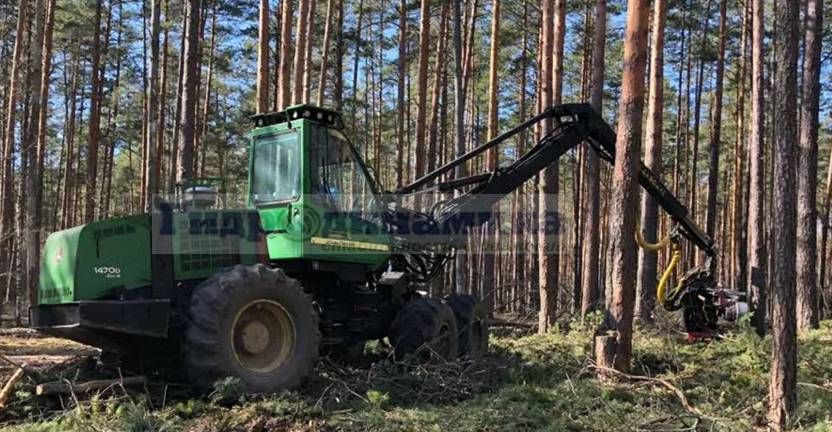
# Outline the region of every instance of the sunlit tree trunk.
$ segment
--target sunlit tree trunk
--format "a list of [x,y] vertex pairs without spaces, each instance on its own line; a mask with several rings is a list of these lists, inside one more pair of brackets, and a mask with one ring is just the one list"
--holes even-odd
[[[559,270],[559,244],[562,233],[558,212],[559,174],[559,162],[555,161],[541,173],[539,188],[540,213],[538,232],[540,310],[538,328],[538,333],[544,333],[553,325],[557,315]],[[544,55],[541,76],[543,80],[543,109],[561,103],[561,92],[563,77],[563,56],[565,21],[565,0],[554,0],[552,13],[554,18],[549,18],[544,11]],[[551,38],[546,38],[549,33],[547,19],[552,19],[554,24],[552,29]],[[553,126],[550,121],[546,123],[546,134]]]
[[200,78],[198,66],[200,54],[199,49],[200,32],[199,19],[201,7],[201,0],[187,0],[187,22],[186,31],[187,37],[184,54],[184,63],[182,109],[180,120],[180,152],[177,170],[177,181],[181,183],[193,179],[195,138],[196,107],[198,97],[197,82]]
[[280,49],[279,62],[279,71],[276,82],[277,90],[277,95],[276,110],[281,110],[287,107],[290,103],[292,89],[290,79],[292,66],[291,57],[292,35],[293,0],[282,0],[281,19]]
[[712,239],[716,236],[717,213],[717,199],[719,183],[719,163],[722,125],[723,89],[724,78],[727,17],[727,0],[720,0],[720,15],[718,45],[719,45],[716,69],[716,80],[713,99],[711,132],[709,142],[709,165],[708,188],[706,220],[706,232]]
[[[584,316],[593,309],[597,307],[600,295],[599,290],[599,275],[600,217],[600,175],[599,158],[594,151],[586,151],[585,198],[586,206],[584,216],[584,240],[582,260],[582,284],[581,315]],[[599,114],[602,112],[605,62],[606,28],[607,21],[606,0],[597,0],[596,5],[595,27],[593,37],[593,57],[591,70],[590,103]]]
[[257,103],[257,113],[263,113],[268,111],[269,99],[269,60],[270,56],[269,49],[269,0],[260,0],[259,15],[258,48],[257,83],[256,91]]
[[796,143],[798,138],[797,123],[797,63],[799,46],[798,35],[799,4],[797,0],[783,0],[778,3],[776,10],[777,20],[775,28],[775,72],[777,79],[773,86],[773,96],[776,101],[773,127],[775,132],[774,149],[773,215],[772,226],[772,252],[778,258],[774,260],[771,287],[772,360],[769,393],[768,416],[769,426],[776,430],[784,429],[796,420],[797,398],[797,370],[795,274],[795,264],[796,238],[797,211],[796,206]]
[[806,5],[802,92],[800,110],[800,128],[798,156],[798,202],[796,267],[797,271],[797,310],[798,328],[803,329],[816,328],[818,324],[818,304],[816,262],[817,256],[816,243],[817,221],[816,200],[817,184],[818,128],[818,119],[820,88],[819,80],[820,76],[823,8],[823,0],[807,0]]
[[332,23],[335,0],[328,0],[325,26],[321,57],[321,63],[317,101],[317,106],[323,106],[324,102],[326,83],[329,55],[329,48],[332,35]]
[[644,0],[628,0],[627,24],[625,33],[622,84],[619,105],[620,118],[618,123],[615,161],[613,173],[609,231],[612,241],[612,295],[606,315],[604,327],[610,332],[604,342],[610,345],[597,360],[601,365],[609,365],[620,371],[629,371],[632,348],[632,331],[634,308],[637,256],[633,243],[637,213],[637,175],[639,163],[642,133],[642,113],[644,102],[644,79],[647,51],[648,3]]
[[[666,11],[665,0],[655,0],[653,6],[653,18],[651,40],[649,91],[645,137],[646,136],[645,165],[661,178],[663,170],[662,158],[664,101],[664,38]],[[652,313],[656,300],[655,295],[657,267],[657,254],[640,248],[639,255],[638,280],[635,309],[635,319],[644,322],[652,322]],[[644,238],[651,243],[657,241],[658,209],[655,200],[646,193],[642,193],[640,226],[644,233]]]
[[418,178],[425,174],[426,133],[427,109],[428,73],[430,37],[430,0],[421,0],[420,30],[419,43],[418,75],[417,80],[417,107],[416,130],[416,151],[415,176]]
[[749,299],[755,310],[752,321],[759,335],[766,333],[766,286],[767,254],[765,242],[764,217],[765,211],[764,197],[765,193],[764,124],[764,65],[763,61],[764,13],[764,0],[752,0],[753,29],[752,34],[752,79],[751,102],[751,119],[749,133],[749,161],[750,165],[748,219],[748,269],[747,273]]

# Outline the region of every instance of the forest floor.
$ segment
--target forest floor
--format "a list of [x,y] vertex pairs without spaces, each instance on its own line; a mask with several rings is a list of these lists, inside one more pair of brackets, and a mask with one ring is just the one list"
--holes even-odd
[[[494,329],[489,355],[477,360],[421,366],[390,362],[387,348],[369,343],[363,355],[337,361],[324,358],[301,391],[279,395],[246,395],[235,380],[218,381],[212,394],[200,398],[188,393],[186,387],[153,379],[143,390],[127,390],[117,385],[94,395],[68,395],[64,397],[34,397],[33,380],[60,378],[79,381],[109,373],[91,359],[94,350],[73,343],[38,336],[25,331],[0,334],[0,353],[35,366],[33,376],[19,382],[8,407],[0,413],[0,431],[254,431],[532,431],[595,430],[600,431],[763,430],[771,338],[759,339],[745,324],[731,330],[724,340],[689,345],[670,325],[637,332],[632,375],[601,384],[591,361],[592,326],[573,322],[568,332],[558,331],[542,336],[506,329]],[[825,322],[821,329],[800,335],[799,412],[793,423],[798,430],[832,431],[832,322]],[[12,369],[0,369],[0,381],[5,382]]]

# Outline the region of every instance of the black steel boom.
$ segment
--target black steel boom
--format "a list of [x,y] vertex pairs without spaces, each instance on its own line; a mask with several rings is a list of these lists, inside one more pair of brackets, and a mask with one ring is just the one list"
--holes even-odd
[[[459,196],[444,204],[440,213],[435,216],[440,223],[464,213],[487,211],[503,197],[516,190],[569,150],[586,141],[600,158],[610,163],[614,162],[616,137],[615,132],[589,104],[565,104],[551,107],[540,114],[398,190],[397,194],[407,194],[417,192],[431,186],[444,190],[471,187]],[[493,172],[437,183],[438,179],[458,166],[543,121],[554,122],[554,127],[535,146],[509,166],[499,168]],[[640,162],[638,178],[640,184],[670,216],[677,225],[680,233],[710,257],[715,254],[713,241],[690,217],[687,209],[664,184],[659,177]]]

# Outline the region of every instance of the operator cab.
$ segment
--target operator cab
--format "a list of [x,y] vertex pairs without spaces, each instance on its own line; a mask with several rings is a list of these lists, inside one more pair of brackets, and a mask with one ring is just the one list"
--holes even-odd
[[[375,267],[383,263],[389,249],[388,242],[381,233],[381,226],[373,215],[379,214],[378,185],[355,148],[343,132],[344,124],[340,115],[333,111],[308,105],[297,105],[280,112],[263,114],[252,117],[256,128],[249,135],[251,139],[249,191],[249,205],[259,211],[263,228],[268,233],[270,258],[276,260],[309,258],[310,254],[320,257],[336,252],[355,252],[354,249],[375,249],[374,253],[348,253],[339,255],[338,260],[359,261]],[[335,251],[334,245],[338,245],[344,251]]]

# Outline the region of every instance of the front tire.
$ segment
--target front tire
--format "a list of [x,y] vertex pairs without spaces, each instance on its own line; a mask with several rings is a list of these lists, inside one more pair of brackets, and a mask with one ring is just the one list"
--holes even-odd
[[319,318],[313,304],[297,280],[288,277],[279,269],[272,269],[258,263],[254,266],[239,265],[229,270],[219,272],[203,282],[195,289],[191,297],[184,343],[184,361],[189,378],[197,387],[206,388],[219,379],[230,376],[240,378],[248,390],[255,392],[275,392],[298,387],[311,372],[318,359],[320,341]]

